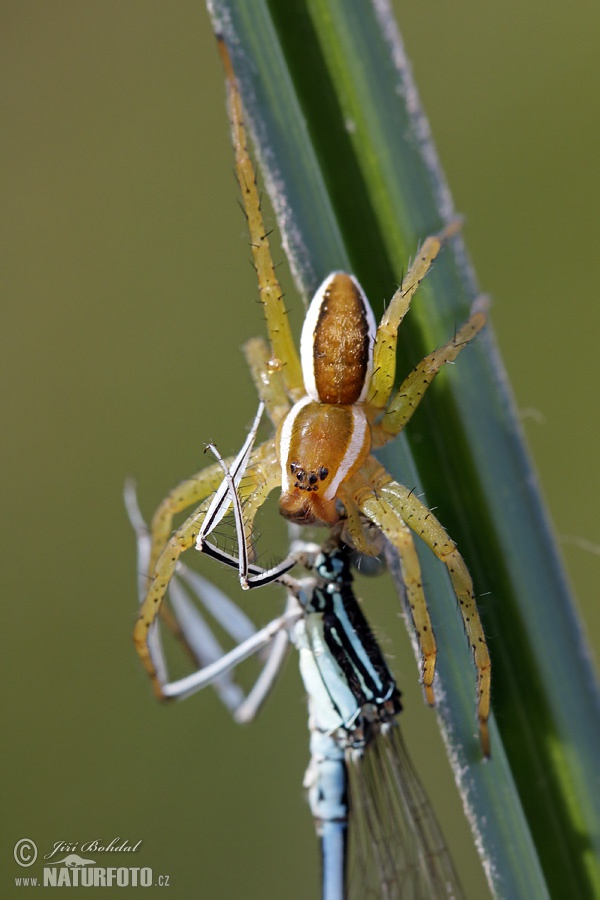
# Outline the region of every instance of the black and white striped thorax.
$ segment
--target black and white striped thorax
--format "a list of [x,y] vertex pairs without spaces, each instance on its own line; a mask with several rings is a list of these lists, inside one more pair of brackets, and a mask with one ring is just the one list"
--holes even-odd
[[391,721],[401,709],[399,690],[354,594],[347,548],[337,548],[333,551],[320,553],[314,563],[316,583],[308,600],[298,642],[301,659],[301,670],[309,697],[313,725],[318,731],[344,731],[347,746],[358,747],[365,742],[367,726]]

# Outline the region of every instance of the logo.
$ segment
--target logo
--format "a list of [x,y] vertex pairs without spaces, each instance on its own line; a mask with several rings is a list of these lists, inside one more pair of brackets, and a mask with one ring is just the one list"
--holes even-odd
[[13,853],[16,861],[21,867],[28,867],[34,864],[37,858],[38,852],[36,844],[31,839],[23,838],[16,843]]
[[[115,863],[135,862],[131,855],[137,853],[143,843],[141,839],[135,842],[117,837],[109,841],[98,839],[79,841],[57,841],[43,856],[43,873],[41,877],[29,874],[16,876],[14,880],[15,886],[36,886],[130,887],[168,887],[170,880],[170,875],[155,875],[151,867],[136,865],[116,865]],[[38,848],[35,842],[28,838],[21,838],[14,846],[13,853],[16,863],[23,868],[30,868],[38,858]],[[94,859],[83,854],[94,853]],[[98,862],[98,855],[106,857]],[[112,854],[120,854],[117,858]]]
[[70,854],[62,860],[56,860],[52,863],[57,866],[62,865],[68,868],[81,868],[88,865],[95,865],[95,860],[85,859],[75,854]]

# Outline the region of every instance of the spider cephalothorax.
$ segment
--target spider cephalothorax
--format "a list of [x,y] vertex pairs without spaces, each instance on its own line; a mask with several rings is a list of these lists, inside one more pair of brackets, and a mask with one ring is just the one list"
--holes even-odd
[[[244,526],[249,541],[256,512],[273,490],[281,487],[280,512],[301,525],[320,523],[333,527],[343,516],[345,538],[361,551],[369,552],[373,544],[367,533],[375,526],[396,549],[400,558],[407,597],[423,657],[423,682],[428,702],[432,702],[436,646],[422,585],[420,569],[411,532],[417,533],[448,568],[479,674],[478,709],[482,746],[488,752],[487,720],[489,713],[490,663],[469,573],[459,552],[438,521],[411,490],[395,482],[370,452],[395,436],[405,427],[433,378],[444,364],[454,359],[485,324],[485,312],[478,306],[449,342],[423,359],[394,392],[397,332],[416,290],[445,242],[457,230],[453,223],[438,235],[427,238],[403,282],[394,295],[378,327],[364,292],[354,276],[334,271],[321,283],[308,310],[297,355],[264,229],[254,171],[247,149],[238,90],[226,49],[220,45],[227,76],[238,179],[249,224],[253,254],[271,347],[259,338],[247,343],[245,350],[256,387],[274,427],[275,436],[253,450],[239,490],[244,506]],[[136,625],[133,639],[160,697],[161,689],[147,645],[148,631],[163,599],[180,554],[198,541],[212,495],[224,478],[221,465],[206,468],[175,488],[159,507],[152,521],[152,549],[149,570],[150,585]],[[171,538],[173,515],[195,504],[197,508]]]

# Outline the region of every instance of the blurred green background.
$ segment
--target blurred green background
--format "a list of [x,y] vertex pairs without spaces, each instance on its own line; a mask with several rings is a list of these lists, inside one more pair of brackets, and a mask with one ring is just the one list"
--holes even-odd
[[[135,603],[135,549],[120,497],[125,475],[136,475],[142,506],[148,515],[170,486],[203,464],[203,445],[212,438],[225,453],[237,449],[256,405],[239,347],[262,327],[243,216],[238,208],[221,75],[207,13],[200,1],[0,2],[2,87],[2,208],[5,296],[2,306],[4,462],[5,634],[3,809],[0,896],[20,895],[14,876],[42,874],[40,862],[21,870],[12,859],[13,844],[23,836],[35,840],[43,856],[56,841],[144,840],[132,863],[170,876],[169,897],[316,897],[318,854],[300,782],[308,754],[304,698],[293,663],[259,720],[251,728],[236,727],[211,692],[167,708],[156,705],[130,642]],[[597,504],[600,429],[595,398],[600,377],[595,263],[599,232],[597,37],[600,19],[597,3],[510,2],[499,7],[464,1],[427,6],[415,1],[395,4],[410,58],[457,207],[467,217],[466,236],[483,288],[494,297],[493,322],[592,648],[600,647],[600,527]],[[470,897],[483,897],[485,888],[431,713],[423,707],[412,655],[386,578],[362,585],[390,635],[384,644],[394,658],[406,696],[405,733],[449,836]],[[240,598],[263,618],[279,610],[278,599]],[[207,563],[202,569],[240,599],[235,579]],[[300,320],[302,305],[284,271],[288,304]]]

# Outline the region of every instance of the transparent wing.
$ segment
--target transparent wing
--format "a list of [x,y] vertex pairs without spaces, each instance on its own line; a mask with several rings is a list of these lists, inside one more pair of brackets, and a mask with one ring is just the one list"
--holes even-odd
[[347,761],[350,793],[349,861],[348,900],[380,898],[387,900],[433,900],[437,898],[463,898],[463,893],[433,810],[410,760],[399,728],[395,725],[384,728],[360,755],[350,753]]

